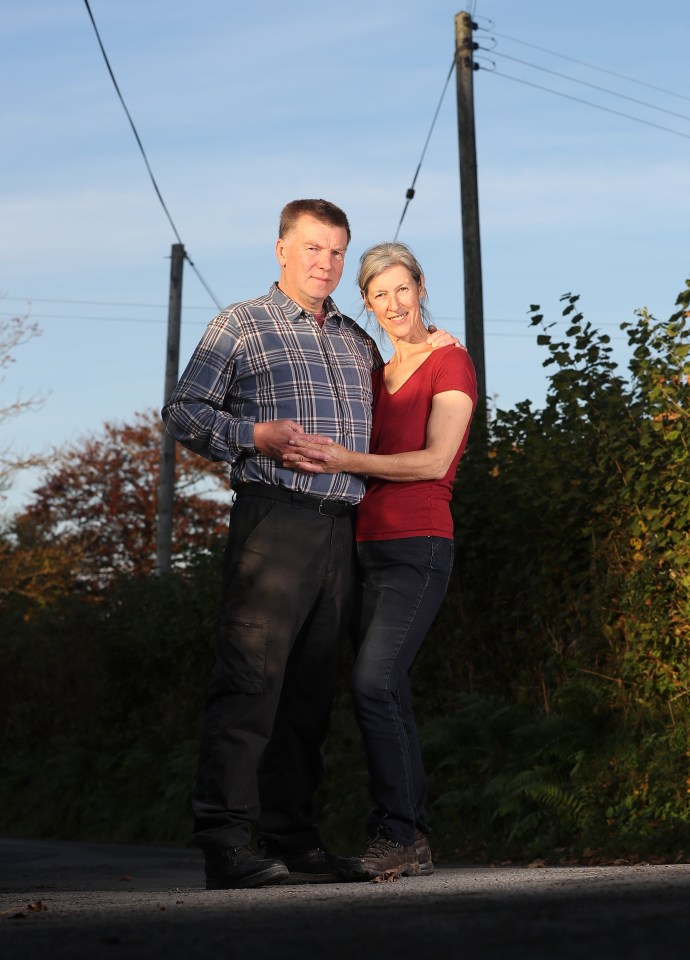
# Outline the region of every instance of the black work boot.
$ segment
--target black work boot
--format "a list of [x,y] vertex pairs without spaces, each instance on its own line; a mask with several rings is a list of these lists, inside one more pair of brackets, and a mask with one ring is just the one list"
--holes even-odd
[[206,890],[252,888],[282,883],[289,875],[288,868],[279,860],[271,858],[261,859],[247,844],[236,848],[224,847],[208,848],[204,849],[206,878]]
[[315,883],[330,883],[341,882],[345,879],[339,868],[340,859],[319,847],[298,853],[285,853],[269,847],[270,854],[284,863],[289,871],[289,876],[285,882],[290,884]]

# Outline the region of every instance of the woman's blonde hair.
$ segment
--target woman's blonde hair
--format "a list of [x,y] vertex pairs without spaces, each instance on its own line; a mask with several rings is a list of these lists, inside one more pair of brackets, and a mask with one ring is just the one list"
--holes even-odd
[[[401,266],[407,269],[414,281],[421,290],[424,280],[422,268],[411,250],[405,244],[398,242],[383,242],[369,248],[360,256],[360,266],[357,278],[357,282],[365,302],[368,296],[368,289],[373,280],[383,272],[395,266]],[[421,298],[421,311],[424,322],[428,325],[430,318],[427,303],[426,287]]]

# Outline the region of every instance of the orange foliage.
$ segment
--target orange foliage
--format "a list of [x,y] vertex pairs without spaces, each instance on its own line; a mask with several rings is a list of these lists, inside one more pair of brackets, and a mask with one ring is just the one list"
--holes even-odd
[[[105,423],[103,435],[87,437],[75,445],[56,455],[26,509],[15,518],[11,535],[0,546],[0,594],[17,593],[43,603],[69,588],[97,592],[118,575],[148,575],[156,564],[156,521],[162,423],[154,412],[135,415],[134,423],[121,425]],[[215,538],[225,535],[230,504],[227,465],[208,462],[178,445],[176,451],[175,496],[173,514],[173,563],[181,567],[194,555],[208,550]]]

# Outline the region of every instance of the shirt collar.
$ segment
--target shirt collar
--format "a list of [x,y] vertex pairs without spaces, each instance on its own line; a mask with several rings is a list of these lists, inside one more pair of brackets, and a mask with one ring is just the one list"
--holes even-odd
[[[297,320],[309,313],[303,307],[290,298],[279,289],[277,282],[274,282],[269,290],[269,296],[274,303],[282,310],[288,319],[293,320]],[[343,316],[332,299],[333,298],[329,297],[324,301],[324,314],[326,319],[332,318],[339,323],[343,320]]]

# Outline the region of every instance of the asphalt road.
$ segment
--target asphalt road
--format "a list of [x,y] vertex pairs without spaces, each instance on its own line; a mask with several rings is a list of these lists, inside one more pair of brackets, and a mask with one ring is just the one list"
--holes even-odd
[[690,957],[690,865],[658,865],[530,868],[441,865],[431,877],[402,879],[394,882],[280,886],[251,891],[204,891],[201,855],[193,849],[184,849],[0,839],[0,957],[4,960],[98,960],[102,958],[182,960],[275,958],[279,960],[370,960],[431,960],[456,957],[460,960],[564,959],[593,960]]

